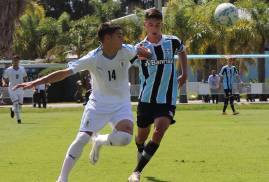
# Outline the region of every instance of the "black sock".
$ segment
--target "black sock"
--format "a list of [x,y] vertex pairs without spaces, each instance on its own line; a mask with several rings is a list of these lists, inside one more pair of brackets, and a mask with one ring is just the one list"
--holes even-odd
[[226,103],[225,105],[224,103],[223,112],[225,112],[227,108],[227,107]]
[[231,104],[232,111],[235,112],[234,104]]
[[151,158],[157,150],[159,146],[159,144],[157,144],[151,141],[149,141],[149,142],[145,147],[142,153],[142,154],[141,158],[134,171],[136,171],[141,172],[146,165],[150,160]]
[[144,143],[140,144],[139,144],[136,142],[137,149],[139,153],[142,153],[145,147],[145,144]]

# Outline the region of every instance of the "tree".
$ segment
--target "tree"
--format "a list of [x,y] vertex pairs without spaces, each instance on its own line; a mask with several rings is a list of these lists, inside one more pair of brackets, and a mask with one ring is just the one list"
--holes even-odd
[[2,57],[6,57],[10,58],[12,53],[11,50],[13,39],[13,35],[15,28],[15,24],[19,17],[22,13],[24,9],[26,2],[26,0],[5,0],[1,1],[0,2],[0,51],[0,56]]
[[41,38],[44,34],[42,32],[39,28],[40,22],[45,19],[45,13],[43,7],[42,7],[37,4],[33,2],[32,3],[28,3],[25,9],[25,13],[20,17],[20,26],[17,27],[14,37],[15,37],[13,44],[13,48],[15,52],[19,54],[25,59],[34,59],[38,57],[42,57],[41,51],[40,48],[40,42]]

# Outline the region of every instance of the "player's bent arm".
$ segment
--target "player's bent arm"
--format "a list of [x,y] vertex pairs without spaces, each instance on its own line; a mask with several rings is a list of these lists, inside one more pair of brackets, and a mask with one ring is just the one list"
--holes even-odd
[[181,87],[185,82],[187,78],[187,55],[186,51],[181,51],[183,52],[178,53],[178,57],[180,62],[180,65],[178,61],[177,65],[177,69],[178,71],[181,67],[181,74],[178,79]]
[[2,78],[2,83],[3,87],[6,87],[8,82],[8,79],[6,78]]
[[180,53],[179,53],[178,57],[179,55],[181,62],[181,74],[185,76],[187,79],[187,55],[186,51],[184,51]]

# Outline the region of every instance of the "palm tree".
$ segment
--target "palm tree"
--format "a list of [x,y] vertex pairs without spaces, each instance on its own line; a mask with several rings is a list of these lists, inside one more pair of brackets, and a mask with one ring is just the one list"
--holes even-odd
[[0,56],[3,57],[11,57],[11,50],[13,39],[13,35],[15,28],[15,24],[19,17],[22,13],[24,9],[26,2],[26,0],[5,0],[1,1],[0,2],[0,38],[1,36],[0,43]]
[[[20,26],[17,27],[14,37],[15,37],[13,44],[13,49],[18,53],[24,58],[29,59],[34,59],[38,57],[40,57],[41,48],[40,47],[40,41],[43,34],[42,30],[45,28],[41,27],[43,26],[39,27],[41,22],[45,19],[45,13],[43,7],[33,2],[31,3],[27,3],[26,7],[25,8],[25,12],[20,18]],[[48,21],[43,25],[47,24],[47,26],[53,27],[50,22],[51,21]],[[56,34],[52,31],[48,31],[50,32],[54,34]]]
[[[266,49],[266,44],[269,40],[269,13],[268,8],[269,10],[269,3],[263,0],[253,0],[251,1],[247,0],[243,0],[239,2],[238,3],[238,4],[247,9],[248,13],[249,11],[251,15],[251,22],[254,39],[251,43],[255,46],[255,52],[257,52],[263,55]],[[257,64],[258,68],[258,82],[263,83],[265,83],[265,59],[263,58],[258,60]],[[263,95],[261,95],[260,100],[265,101],[266,97]],[[249,40],[249,35],[245,35],[245,40]]]

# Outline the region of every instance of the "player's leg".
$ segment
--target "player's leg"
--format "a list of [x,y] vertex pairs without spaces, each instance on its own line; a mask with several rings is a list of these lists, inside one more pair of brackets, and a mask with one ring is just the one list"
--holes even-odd
[[18,102],[18,98],[15,92],[16,91],[14,91],[10,88],[8,88],[8,91],[10,99],[12,103],[12,107],[10,109],[10,117],[13,118],[14,118],[15,114],[14,111],[16,108],[16,106]]
[[41,108],[42,96],[40,90],[37,94],[38,108]]
[[92,132],[79,132],[77,136],[70,146],[66,154],[62,167],[60,175],[58,179],[59,182],[66,182],[68,181],[68,177],[70,173],[71,170],[80,156],[84,147],[89,141],[92,134]]
[[144,128],[138,127],[137,132],[137,137],[136,135],[135,139],[137,150],[137,164],[140,160],[142,155],[142,153],[145,147],[145,142],[147,139],[149,135],[151,126],[150,125]]
[[229,96],[230,95],[228,89],[224,89],[224,93],[225,91],[224,96],[224,100],[223,113],[225,116],[227,107],[228,106]]
[[153,156],[159,147],[161,141],[165,133],[169,127],[169,126],[175,122],[173,118],[175,111],[175,107],[173,106],[157,105],[155,108],[153,107],[155,111],[152,110],[151,114],[153,115],[154,121],[154,129],[152,139],[146,144],[142,153],[142,155],[134,171],[128,179],[131,182],[135,182],[139,181],[140,175],[145,166],[146,166]]
[[137,129],[138,127],[137,134],[135,140],[137,148],[137,163],[138,163],[141,157],[145,146],[145,142],[147,139],[149,135],[151,127],[151,124],[153,124],[154,120],[152,116],[152,111],[153,113],[155,109],[150,104],[144,103],[139,103],[137,107]]
[[93,165],[96,164],[99,158],[99,156],[100,150],[103,145],[112,146],[122,146],[127,145],[131,142],[132,136],[133,125],[131,121],[126,119],[121,121],[120,121],[117,126],[113,129],[112,133],[108,134],[98,134],[92,138],[94,139],[93,140],[92,149],[89,156],[90,161]]
[[[20,91],[18,94],[18,102],[19,100],[18,107],[18,116],[17,117],[18,121],[17,119],[18,123],[21,123],[21,119],[20,114],[21,116],[22,107],[24,99],[24,95],[23,91]],[[16,112],[15,113],[16,115]]]
[[96,164],[99,158],[99,154],[100,150],[103,145],[114,146],[122,146],[127,145],[131,142],[133,131],[133,117],[131,109],[131,103],[127,103],[120,106],[119,105],[119,109],[116,109],[116,111],[110,114],[110,120],[113,128],[112,133],[108,134],[99,135],[101,134],[99,134],[94,137],[93,138],[93,144],[92,149],[90,153],[89,159],[92,164]]
[[129,176],[128,181],[131,182],[139,182],[141,173],[144,168],[148,163],[151,159],[159,147],[161,141],[163,137],[165,132],[168,128],[171,122],[171,121],[169,118],[165,117],[159,117],[154,120],[154,129],[152,138],[145,146],[139,161],[138,162],[136,167],[131,175]]
[[91,108],[89,106],[85,108],[81,121],[80,130],[80,131],[75,139],[70,146],[66,154],[62,167],[60,175],[58,179],[59,182],[67,182],[69,174],[70,174],[71,170],[79,158],[84,147],[89,141],[94,132],[98,131],[99,127],[96,127],[95,122],[95,110]]
[[141,173],[144,168],[151,159],[157,150],[163,137],[171,122],[171,119],[167,117],[159,117],[154,120],[154,129],[152,139],[145,145],[141,158],[136,167],[134,171],[137,171]]
[[230,96],[230,105],[234,115],[240,114],[238,113],[240,112],[236,112],[234,105],[234,96],[232,93]]
[[21,103],[23,103],[23,91],[17,90],[13,91],[10,87],[9,90],[9,92],[10,98],[12,102],[12,109],[10,110],[11,112],[11,117],[13,118],[15,116],[18,123],[19,124],[21,124],[20,107],[21,109],[20,104]]

